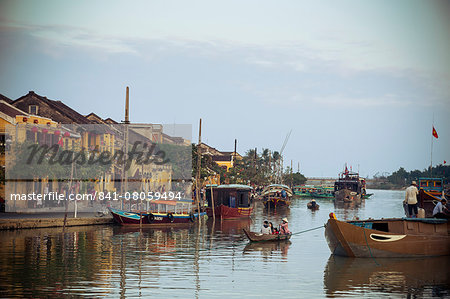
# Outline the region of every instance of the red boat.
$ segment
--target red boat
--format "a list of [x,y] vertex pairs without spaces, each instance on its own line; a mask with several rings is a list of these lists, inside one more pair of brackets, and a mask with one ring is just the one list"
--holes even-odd
[[211,187],[207,187],[206,191],[207,209],[206,208],[208,217],[212,217],[213,213],[213,205],[214,207],[214,213],[216,217],[224,219],[229,219],[245,217],[250,217],[253,209],[250,205],[250,201],[249,194],[252,189],[253,188],[247,185],[232,184],[230,185],[221,185],[212,187],[212,197],[211,194]]

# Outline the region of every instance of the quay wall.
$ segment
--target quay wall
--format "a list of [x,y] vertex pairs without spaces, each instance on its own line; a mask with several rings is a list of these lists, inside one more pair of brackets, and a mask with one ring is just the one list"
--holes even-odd
[[[22,218],[20,219],[0,219],[0,230],[30,229],[41,228],[59,227],[63,227],[64,223],[64,218],[28,218],[24,219]],[[90,218],[84,217],[86,218],[66,218],[66,227],[79,226],[94,225],[98,225],[113,224],[113,218],[108,217],[104,218],[94,217]]]

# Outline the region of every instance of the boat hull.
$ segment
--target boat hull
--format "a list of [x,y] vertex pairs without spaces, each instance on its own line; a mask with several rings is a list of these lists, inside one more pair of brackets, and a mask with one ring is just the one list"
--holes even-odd
[[126,226],[138,226],[142,225],[149,226],[169,226],[184,225],[188,225],[194,221],[196,215],[182,214],[172,214],[173,217],[167,214],[163,213],[141,213],[119,210],[120,209],[109,208],[111,214],[116,223]]
[[248,239],[252,242],[264,242],[277,241],[288,240],[291,238],[291,234],[286,235],[284,234],[263,234],[259,233],[251,232],[245,229],[243,229],[244,232]]
[[[329,219],[326,226],[325,235],[327,242],[332,254],[351,257],[414,257],[450,255],[450,247],[449,224],[445,221],[430,219],[421,221],[409,219],[372,220],[353,222],[345,222],[334,219]],[[375,226],[389,228],[389,232],[367,228]]]
[[265,200],[264,202],[265,208],[270,207],[274,208],[278,206],[289,206],[290,204],[290,200],[287,198],[282,198],[272,197],[270,198]]
[[335,191],[335,200],[346,202],[350,202],[359,201],[361,200],[361,194],[347,189],[340,189],[342,190]]
[[[253,211],[253,207],[243,207],[233,208],[223,205],[219,205],[221,206],[215,207],[214,212],[216,217],[220,217],[223,219],[233,219],[250,217]],[[213,209],[208,207],[207,209],[207,213],[208,217],[212,217],[213,213]]]

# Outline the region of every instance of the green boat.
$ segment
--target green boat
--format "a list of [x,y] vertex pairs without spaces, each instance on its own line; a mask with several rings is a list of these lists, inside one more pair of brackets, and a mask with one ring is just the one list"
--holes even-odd
[[305,185],[303,186],[295,186],[292,188],[293,190],[294,195],[296,195],[300,197],[312,197],[311,194],[316,191],[317,188],[315,186],[309,185]]
[[315,198],[328,199],[333,200],[334,198],[334,188],[332,187],[318,187],[317,186],[316,191],[311,193],[311,197]]

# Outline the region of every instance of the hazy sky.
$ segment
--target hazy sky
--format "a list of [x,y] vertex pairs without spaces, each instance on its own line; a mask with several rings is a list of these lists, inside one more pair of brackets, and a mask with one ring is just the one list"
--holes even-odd
[[432,121],[440,137],[433,142],[433,165],[450,161],[450,1],[264,1],[260,0],[250,1],[173,1],[154,1],[0,1],[0,92],[14,100],[32,90],[51,99],[60,100],[83,114],[94,112],[103,117],[123,120],[125,87],[130,85],[131,117],[132,122],[193,124],[193,140],[198,141],[198,121],[203,118],[202,140],[219,150],[233,151],[234,139],[238,139],[238,151],[243,155],[249,148],[280,150],[287,133],[293,130],[283,154],[286,166],[293,160],[295,171],[299,162],[301,172],[308,176],[337,176],[346,162],[365,176],[395,171],[401,166],[408,170],[425,169],[430,163]]

